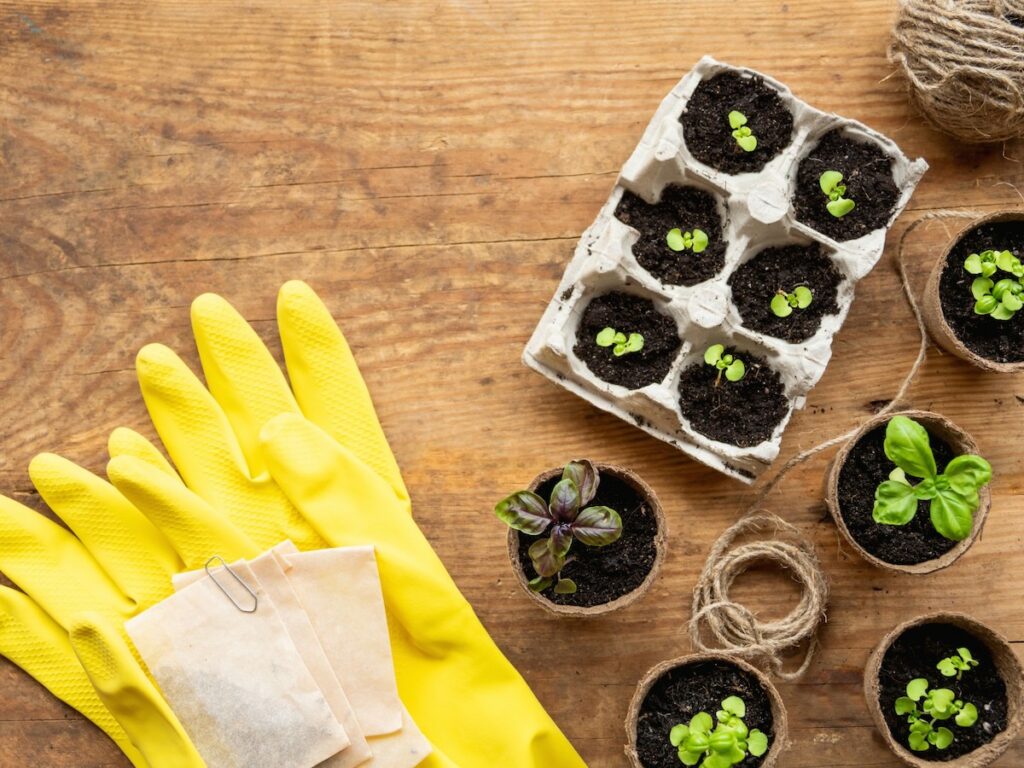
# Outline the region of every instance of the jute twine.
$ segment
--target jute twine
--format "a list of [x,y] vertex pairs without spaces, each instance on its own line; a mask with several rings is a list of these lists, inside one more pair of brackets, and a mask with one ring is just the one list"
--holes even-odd
[[1000,142],[1024,136],[1024,28],[1013,23],[1024,24],[1024,0],[901,0],[889,50],[889,59],[904,76],[911,99],[932,126],[962,141],[972,143]]
[[[808,670],[817,649],[817,632],[826,615],[828,584],[812,546],[793,525],[760,509],[763,501],[790,471],[819,453],[850,439],[859,431],[859,426],[801,452],[786,462],[776,475],[763,486],[738,522],[725,531],[712,548],[694,591],[689,629],[691,642],[697,651],[723,650],[741,658],[763,661],[776,676],[784,680],[798,679]],[[789,573],[800,586],[801,596],[793,610],[781,620],[762,621],[747,607],[730,599],[729,592],[736,578],[751,567],[765,563],[772,564]],[[978,212],[944,210],[928,213],[907,228],[900,240],[895,264],[904,294],[912,311],[918,328],[920,340],[916,359],[893,398],[875,417],[897,411],[925,362],[929,342],[923,316],[908,279],[904,256],[907,238],[920,226],[931,221],[952,218],[975,218]],[[799,666],[791,672],[784,669],[786,654],[805,643],[808,647]],[[733,546],[738,538],[753,534],[761,534],[756,541]],[[706,643],[701,632],[705,626],[713,642]]]

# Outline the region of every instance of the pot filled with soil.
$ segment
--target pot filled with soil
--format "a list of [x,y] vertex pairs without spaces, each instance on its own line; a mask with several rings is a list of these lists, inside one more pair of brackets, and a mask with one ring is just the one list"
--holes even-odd
[[498,517],[509,526],[507,543],[509,557],[518,583],[532,600],[546,610],[560,616],[594,617],[631,605],[650,589],[663,563],[667,546],[667,526],[660,502],[651,488],[639,476],[624,468],[580,459],[538,475],[526,490],[507,496],[494,508]]
[[817,333],[825,316],[839,313],[837,294],[844,277],[821,245],[816,243],[808,245],[793,244],[766,248],[744,263],[729,278],[733,301],[739,312],[744,326],[760,333],[792,343],[804,342]]
[[630,293],[615,291],[592,298],[583,313],[577,332],[574,352],[590,371],[604,381],[630,389],[638,389],[664,380],[681,346],[677,324],[673,318],[659,311],[653,301]]
[[749,664],[724,654],[702,653],[663,662],[649,671],[640,682],[631,701],[626,721],[627,743],[625,749],[628,762],[634,768],[677,768],[681,765],[719,765],[734,768],[772,768],[788,746],[787,717],[780,695],[767,677]]
[[991,466],[978,453],[977,445],[969,435],[946,418],[931,412],[907,411],[899,414],[879,416],[866,422],[838,453],[827,478],[826,500],[832,516],[844,538],[868,561],[884,569],[918,574],[929,573],[949,566],[970,547],[982,530],[991,502]]
[[794,123],[793,115],[780,93],[757,75],[736,70],[726,70],[699,82],[679,119],[682,125],[685,143],[694,159],[717,170],[730,175],[759,172],[792,143]]
[[841,127],[827,132],[798,165],[793,203],[796,219],[837,242],[845,242],[863,237],[888,225],[899,203],[900,192],[893,175],[894,159],[875,143],[855,138]]
[[678,387],[680,412],[695,431],[713,440],[741,447],[755,446],[771,439],[776,429],[789,413],[790,406],[780,374],[774,370],[765,358],[753,353],[719,343],[707,347],[701,359],[695,361],[682,370]]
[[864,693],[876,727],[893,753],[907,765],[922,768],[940,763],[958,768],[985,768],[999,757],[1019,733],[1024,719],[1024,672],[1010,644],[1002,636],[968,616],[957,613],[935,613],[913,619],[892,630],[873,651],[864,674]]
[[923,311],[928,330],[939,345],[951,353],[985,370],[996,372],[1012,372],[1024,370],[1024,264],[1024,210],[998,212],[978,219],[961,232],[935,264],[925,290]]
[[663,189],[657,202],[650,203],[627,189],[615,209],[614,218],[637,231],[638,237],[632,248],[632,254],[641,267],[668,286],[691,286],[712,278],[723,269],[728,244],[724,237],[724,225],[718,197],[696,186],[670,184]]

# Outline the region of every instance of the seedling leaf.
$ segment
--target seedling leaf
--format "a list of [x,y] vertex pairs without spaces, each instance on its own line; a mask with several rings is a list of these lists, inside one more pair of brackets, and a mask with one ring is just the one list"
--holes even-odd
[[875,522],[886,525],[905,525],[912,520],[917,511],[918,500],[913,488],[907,484],[894,480],[888,480],[880,484],[876,490],[872,515]]
[[820,188],[825,195],[831,195],[834,190],[840,185],[844,177],[839,171],[826,171],[821,176],[819,180]]
[[595,340],[597,345],[601,347],[611,347],[615,342],[616,332],[614,328],[608,327],[598,333]]
[[944,537],[953,541],[962,541],[969,536],[973,527],[973,514],[978,506],[977,492],[973,495],[973,500],[951,491],[947,491],[936,496],[930,503],[930,515],[933,526]]
[[748,121],[746,117],[743,113],[734,110],[730,112],[728,117],[730,126],[733,129],[738,129],[747,124]]
[[619,513],[607,506],[592,506],[581,511],[572,526],[572,532],[576,539],[588,546],[600,547],[612,544],[622,536],[623,525]]
[[697,254],[701,253],[707,249],[709,242],[709,237],[702,229],[696,229],[693,231],[692,244],[693,253]]
[[572,579],[560,579],[555,586],[554,591],[555,594],[564,595],[573,594],[577,592],[577,585]]
[[801,309],[807,308],[812,303],[813,297],[812,291],[807,286],[797,286],[793,292],[797,300],[797,307]]
[[756,757],[761,757],[767,752],[768,746],[768,738],[764,733],[757,729],[753,729],[749,734],[747,741],[749,753]]
[[705,363],[709,365],[716,365],[721,359],[725,349],[724,345],[720,344],[715,344],[707,349],[704,356]]
[[670,732],[670,742],[672,746],[677,747],[686,739],[689,734],[689,727],[684,724],[675,725]]
[[579,490],[580,505],[586,505],[595,497],[600,480],[598,470],[591,461],[584,459],[573,461],[566,465],[561,478],[573,480]]
[[923,698],[927,692],[929,683],[926,678],[915,678],[908,683],[906,690],[908,696],[912,701],[917,702]]
[[510,527],[529,535],[538,535],[544,532],[552,522],[547,505],[541,497],[531,491],[520,491],[505,498],[496,505],[495,510],[496,516]]
[[738,718],[743,718],[745,715],[745,705],[742,699],[736,696],[730,696],[722,701],[722,709],[726,712]]
[[667,233],[666,240],[668,247],[675,252],[680,252],[686,249],[685,248],[682,231],[678,228],[674,228]]
[[775,315],[781,318],[785,318],[792,314],[794,310],[788,301],[785,294],[776,294],[771,301],[770,308]]
[[855,209],[856,205],[854,201],[846,198],[839,198],[841,199],[829,201],[826,206],[829,213],[836,218],[843,218]]
[[934,478],[937,473],[934,457],[931,450],[927,430],[917,422],[905,416],[897,415],[892,418],[887,425],[884,449],[886,456],[909,474],[921,478]]
[[962,727],[970,727],[974,725],[978,718],[979,713],[976,706],[971,703],[966,703],[961,711],[955,716],[955,722]]
[[737,382],[744,378],[745,374],[745,366],[742,360],[736,359],[728,366],[725,372],[725,375],[728,380],[732,382]]

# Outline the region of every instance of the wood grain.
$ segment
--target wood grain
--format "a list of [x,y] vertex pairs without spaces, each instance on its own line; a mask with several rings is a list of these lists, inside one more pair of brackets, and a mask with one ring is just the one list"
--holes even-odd
[[[703,0],[620,3],[602,0],[289,1],[109,0],[0,2],[0,491],[37,505],[25,469],[34,452],[55,449],[98,472],[105,465],[105,436],[121,423],[151,434],[132,373],[135,350],[160,339],[196,363],[186,308],[206,289],[229,297],[277,353],[273,315],[276,288],[287,278],[302,277],[320,291],[351,340],[414,498],[420,522],[485,623],[593,768],[622,766],[622,723],[632,689],[648,666],[689,649],[684,630],[690,592],[710,544],[752,499],[752,493],[545,382],[519,365],[520,351],[555,286],[578,235],[590,222],[661,97],[703,53],[765,70],[816,106],[863,120],[933,164],[877,269],[864,280],[829,370],[785,435],[783,458],[854,425],[891,396],[913,357],[917,337],[891,265],[897,236],[923,212],[952,207],[985,210],[1019,203],[1024,147],[964,148],[929,130],[911,112],[883,57],[894,0],[821,3],[814,0]],[[803,683],[782,686],[795,742],[784,768],[894,768],[861,700],[860,675],[871,646],[892,626],[913,613],[947,607],[967,610],[1024,644],[1018,575],[1024,567],[1021,455],[1015,440],[1024,416],[1024,381],[980,373],[934,349],[912,394],[913,405],[942,411],[972,432],[996,468],[993,509],[982,540],[952,569],[923,579],[887,575],[842,550],[821,498],[827,454],[796,470],[770,499],[769,507],[800,525],[817,544],[834,587],[823,650]],[[495,500],[546,468],[579,454],[632,467],[662,496],[672,531],[664,576],[642,604],[605,621],[569,625],[545,618],[517,591],[504,557],[504,531],[490,511]],[[101,734],[4,661],[0,668],[0,767],[95,768],[127,764]],[[918,286],[948,235],[942,222],[917,231],[907,255]],[[744,580],[743,595],[768,614],[786,611],[793,592],[755,574]],[[1024,765],[1024,744],[1017,743],[998,765]]]

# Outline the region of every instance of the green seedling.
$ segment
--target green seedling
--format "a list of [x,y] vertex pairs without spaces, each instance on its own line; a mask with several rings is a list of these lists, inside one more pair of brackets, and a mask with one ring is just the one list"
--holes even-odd
[[[969,536],[973,527],[974,514],[979,507],[979,490],[991,481],[991,465],[980,456],[963,455],[953,458],[942,473],[938,472],[926,428],[906,416],[896,415],[887,424],[884,446],[886,456],[896,464],[888,479],[877,486],[872,519],[883,525],[904,525],[910,522],[917,512],[919,501],[928,501],[931,524],[939,534],[952,541],[961,541]],[[907,476],[922,478],[915,486]]]
[[608,326],[597,334],[595,341],[598,346],[606,348],[611,346],[614,356],[619,357],[642,350],[644,345],[644,337],[638,333],[631,333],[627,335]]
[[602,547],[614,543],[622,536],[623,525],[619,513],[606,506],[585,506],[595,497],[600,479],[599,474],[593,463],[587,460],[577,460],[566,465],[561,478],[552,490],[549,501],[528,490],[516,492],[499,502],[495,508],[496,515],[511,528],[529,535],[550,534],[532,543],[528,551],[531,561],[538,576],[529,582],[530,589],[540,592],[555,584],[555,594],[571,594],[576,592],[578,586],[570,579],[562,578],[560,573],[568,561],[568,554],[574,539],[587,546]]
[[947,749],[954,741],[954,733],[947,726],[938,724],[953,719],[957,726],[967,728],[975,724],[978,718],[978,710],[974,704],[958,699],[954,691],[946,688],[930,689],[928,679],[917,678],[910,681],[906,688],[907,695],[896,700],[894,708],[897,715],[906,716],[910,729],[908,744],[913,751],[923,752],[933,747],[939,750]]
[[959,681],[962,677],[963,673],[979,665],[978,661],[974,659],[969,649],[962,647],[957,649],[957,655],[951,656],[943,659],[937,664],[937,668],[944,677],[955,677]]
[[[972,254],[965,260],[964,267],[971,274],[980,275],[972,281],[971,291],[976,301],[974,309],[976,314],[990,316],[994,319],[1003,321],[1011,319],[1016,313],[1024,307],[1024,264],[1009,251],[986,250],[979,254]],[[998,271],[1002,271],[1014,276],[996,280],[992,279]]]
[[823,173],[819,180],[820,187],[823,193],[830,199],[826,207],[830,214],[836,218],[842,218],[855,209],[855,202],[844,197],[847,190],[846,185],[842,183],[844,179],[843,174],[837,171],[830,170]]
[[709,237],[703,230],[699,229],[685,232],[678,228],[674,228],[667,233],[666,238],[666,242],[669,248],[676,252],[681,252],[687,250],[692,250],[694,254],[699,254],[706,250],[709,244]]
[[800,285],[795,287],[790,294],[780,288],[773,298],[770,305],[772,312],[780,318],[785,318],[791,315],[795,309],[804,309],[811,305],[813,298],[812,292],[807,286]]
[[705,363],[714,367],[719,371],[714,385],[719,387],[723,374],[728,381],[737,382],[743,378],[746,372],[745,365],[741,359],[731,354],[725,354],[725,347],[721,344],[716,344],[707,349],[704,356]]
[[721,702],[721,708],[714,719],[708,712],[700,712],[692,718],[688,724],[679,724],[672,728],[669,735],[669,742],[677,749],[680,762],[687,766],[699,766],[703,768],[728,768],[743,761],[748,754],[759,758],[768,751],[768,737],[758,729],[749,729],[743,720],[746,710],[743,700],[736,696],[729,696]]
[[741,149],[748,153],[756,150],[758,144],[756,136],[753,135],[751,128],[747,125],[748,121],[747,117],[742,113],[738,111],[731,111],[728,116],[729,124],[732,129],[732,135]]

